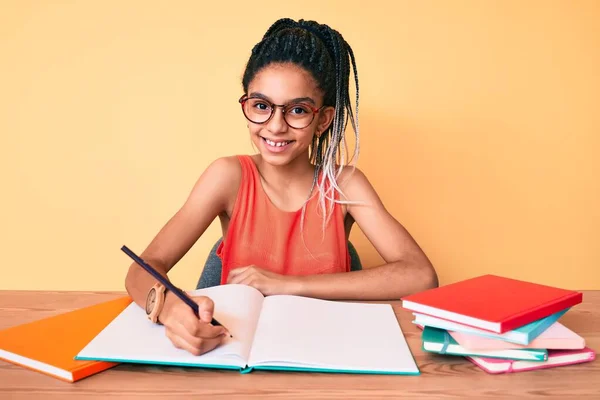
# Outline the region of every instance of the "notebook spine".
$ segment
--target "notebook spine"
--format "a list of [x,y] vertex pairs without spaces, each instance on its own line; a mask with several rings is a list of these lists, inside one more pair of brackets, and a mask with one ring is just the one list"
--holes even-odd
[[240,371],[241,374],[247,374],[251,372],[255,368],[248,366],[241,368]]

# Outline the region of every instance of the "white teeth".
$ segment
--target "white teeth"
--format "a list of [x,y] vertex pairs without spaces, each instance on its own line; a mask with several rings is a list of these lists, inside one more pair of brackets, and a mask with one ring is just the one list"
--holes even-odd
[[290,143],[289,141],[283,142],[274,142],[270,140],[266,139],[264,140],[270,145],[276,147],[281,147],[286,145]]

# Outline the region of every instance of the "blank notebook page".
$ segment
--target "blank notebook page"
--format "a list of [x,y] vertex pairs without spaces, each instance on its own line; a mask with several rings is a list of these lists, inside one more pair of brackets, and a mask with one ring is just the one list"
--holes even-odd
[[110,324],[79,353],[78,357],[127,362],[136,362],[195,366],[204,364],[227,365],[243,368],[246,364],[246,359],[250,350],[250,345],[263,298],[259,291],[240,285],[227,285],[193,291],[190,295],[205,295],[213,299],[215,306],[214,317],[231,331],[234,337],[225,339],[225,343],[212,351],[197,357],[185,350],[177,349],[166,336],[164,326],[152,323],[146,316],[145,311],[137,305],[133,303]]
[[265,299],[255,336],[249,366],[275,364],[289,367],[293,366],[362,371],[419,372],[393,311],[391,305],[333,302],[302,297],[282,296],[272,296]]

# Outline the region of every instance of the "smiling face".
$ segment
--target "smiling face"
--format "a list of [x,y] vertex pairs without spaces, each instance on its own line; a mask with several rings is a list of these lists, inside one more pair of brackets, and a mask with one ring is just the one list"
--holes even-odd
[[[248,97],[252,98],[251,103],[246,104],[246,108],[258,113],[270,113],[270,104],[283,105],[298,105],[291,107],[276,107],[271,118],[267,122],[260,124],[247,121],[252,141],[262,155],[263,160],[273,165],[286,165],[298,159],[308,163],[308,152],[314,136],[323,132],[330,125],[334,112],[333,107],[323,107],[323,96],[311,74],[305,70],[292,64],[270,64],[257,73],[248,86]],[[313,110],[318,108],[322,109],[316,112],[312,121],[308,126],[300,129],[289,126],[284,118],[283,109],[288,114],[287,119],[293,126],[303,126],[294,122],[306,120]]]

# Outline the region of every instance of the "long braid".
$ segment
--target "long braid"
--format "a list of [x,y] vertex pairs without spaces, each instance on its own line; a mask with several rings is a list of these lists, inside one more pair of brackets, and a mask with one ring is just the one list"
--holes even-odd
[[[326,25],[311,21],[300,20],[297,22],[288,18],[283,18],[271,25],[261,40],[253,49],[245,70],[242,83],[246,94],[250,82],[261,69],[272,63],[293,63],[310,72],[324,94],[324,106],[334,106],[335,112],[332,124],[318,137],[314,136],[309,153],[310,160],[315,166],[311,194],[317,186],[319,197],[319,207],[323,215],[323,231],[332,214],[334,203],[351,203],[341,199],[345,197],[338,184],[338,179],[344,167],[355,162],[359,153],[359,133],[358,116],[359,94],[358,77],[354,53],[340,33]],[[344,134],[349,119],[355,134],[355,148],[351,159],[347,159],[348,145]],[[349,92],[349,80],[350,68],[353,72],[356,89],[356,109],[353,113]],[[339,199],[336,198],[335,192],[340,194]],[[303,219],[305,210],[303,206]]]

